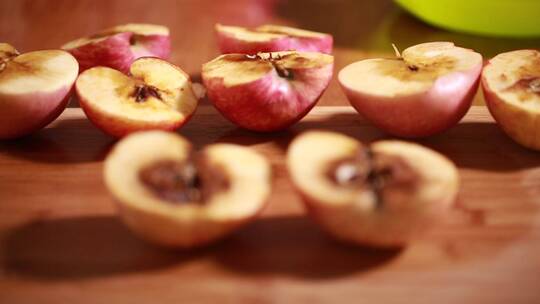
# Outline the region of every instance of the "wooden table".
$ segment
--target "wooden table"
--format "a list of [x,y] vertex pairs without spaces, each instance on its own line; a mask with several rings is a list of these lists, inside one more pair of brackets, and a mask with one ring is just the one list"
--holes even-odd
[[275,173],[274,189],[269,205],[260,219],[228,239],[209,248],[189,252],[164,250],[144,243],[127,231],[116,216],[113,204],[102,180],[102,160],[114,141],[90,125],[80,109],[68,109],[49,128],[22,140],[0,143],[0,254],[1,260],[0,303],[345,303],[540,303],[540,159],[537,154],[515,144],[500,131],[484,107],[474,106],[461,124],[445,133],[420,142],[443,153],[459,165],[462,184],[458,206],[443,224],[420,241],[407,248],[390,251],[351,247],[333,242],[305,216],[299,196],[292,189],[284,164],[284,155],[290,139],[305,129],[322,128],[343,132],[366,142],[386,136],[363,120],[349,107],[316,107],[304,120],[286,132],[263,136],[239,129],[222,118],[212,107],[203,106],[180,132],[200,147],[213,142],[232,142],[252,147],[269,158]]
[[[463,183],[458,206],[443,224],[420,241],[402,250],[388,251],[344,246],[329,239],[305,215],[299,198],[292,190],[282,161],[290,139],[302,130],[316,128],[336,130],[369,141],[386,136],[364,121],[348,107],[317,107],[302,122],[286,132],[263,136],[237,129],[203,103],[193,120],[180,131],[199,147],[217,141],[239,143],[261,151],[271,160],[275,173],[274,194],[261,219],[228,239],[209,248],[188,252],[163,250],[146,244],[134,237],[119,221],[102,180],[102,160],[114,142],[91,125],[79,109],[69,109],[50,127],[25,139],[0,143],[0,303],[311,303],[498,303],[527,304],[540,303],[540,155],[519,147],[501,133],[484,107],[473,107],[462,123],[446,133],[420,141],[452,158],[459,167]],[[1,0],[0,5],[0,39],[13,44],[22,51],[57,47],[70,40],[116,24],[131,22],[152,22],[171,27],[173,42],[172,60],[198,80],[201,64],[217,55],[213,32],[215,22],[250,26],[272,22],[332,33],[335,38],[336,71],[355,60],[373,56],[391,55],[391,41],[402,47],[433,40],[449,40],[480,51],[487,58],[506,50],[540,47],[539,39],[522,40],[479,37],[448,32],[425,25],[395,7],[390,0],[371,1],[351,0],[226,0],[152,0]],[[318,105],[348,105],[334,79]],[[479,95],[476,104],[484,102]]]

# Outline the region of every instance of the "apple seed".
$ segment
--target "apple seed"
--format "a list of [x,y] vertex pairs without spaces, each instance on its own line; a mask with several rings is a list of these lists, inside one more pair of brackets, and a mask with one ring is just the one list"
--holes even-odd
[[136,85],[132,97],[134,97],[136,102],[139,103],[146,101],[149,97],[153,97],[162,100],[159,91],[156,87],[142,84],[144,85]]

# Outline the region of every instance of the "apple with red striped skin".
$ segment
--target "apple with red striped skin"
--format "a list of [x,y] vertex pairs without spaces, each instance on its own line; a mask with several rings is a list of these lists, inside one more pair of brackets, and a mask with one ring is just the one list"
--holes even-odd
[[71,95],[72,88],[78,74],[78,64],[74,57],[67,52],[59,50],[47,50],[37,51],[21,54],[11,45],[4,43],[0,43],[0,139],[10,139],[27,135],[44,127],[60,115],[65,108]]
[[125,24],[104,30],[94,35],[78,39],[70,42],[62,46],[63,49],[68,51],[79,61],[81,72],[92,67],[99,66],[106,66],[128,73],[131,65],[136,59],[143,57],[155,57],[166,59],[170,56],[171,49],[171,45],[168,28],[159,25],[147,24]]
[[477,91],[483,63],[481,55],[471,50],[459,47],[449,42],[432,42],[417,45],[407,49],[401,54],[396,50],[397,58],[389,59],[369,59],[350,64],[340,71],[338,79],[352,106],[365,118],[381,129],[393,135],[403,137],[424,137],[442,132],[458,123],[468,110]]
[[275,25],[264,25],[254,28],[249,28],[217,24],[215,28],[217,36],[219,48],[222,53],[232,53],[255,54],[259,52],[296,51],[306,51],[319,52],[331,54],[333,46],[333,37],[328,34],[304,30],[291,27]]
[[75,88],[82,108],[92,123],[109,135],[116,137],[121,137],[133,132],[153,129],[174,130],[180,127],[188,121],[196,109],[198,102],[198,98],[188,75],[178,67],[161,59],[150,57],[145,57],[137,60],[130,66],[130,75],[126,75],[117,70],[107,67],[95,67],[87,70],[80,74],[76,82]]
[[489,61],[482,72],[482,85],[487,106],[500,127],[504,130],[505,133],[518,143],[531,149],[540,150],[540,52],[536,50],[518,50],[497,55]]
[[366,145],[353,138],[337,133],[325,131],[308,131],[295,138],[289,147],[287,153],[287,165],[293,184],[301,196],[310,215],[328,233],[339,240],[350,243],[378,247],[401,247],[421,238],[422,234],[434,227],[449,214],[449,210],[454,203],[459,189],[459,176],[456,166],[443,155],[417,144],[396,140],[383,140]]
[[255,55],[237,54],[225,54],[203,65],[202,72],[202,79],[207,91],[207,95],[215,107],[228,119],[242,128],[262,132],[268,132],[282,130],[292,125],[305,116],[316,103],[328,85],[333,73],[333,56],[316,52],[286,52],[259,53]]

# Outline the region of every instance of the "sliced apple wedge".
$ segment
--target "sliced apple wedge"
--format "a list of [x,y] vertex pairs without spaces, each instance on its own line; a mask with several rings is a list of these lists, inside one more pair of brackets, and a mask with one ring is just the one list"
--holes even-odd
[[456,46],[449,42],[430,42],[410,47],[393,59],[367,59],[349,65],[340,71],[338,78],[341,85],[350,102],[359,113],[378,127],[391,134],[403,137],[422,137],[439,133],[457,124],[470,108],[474,96],[477,91],[480,73],[482,68],[482,56],[474,51]]
[[380,141],[367,146],[350,137],[336,133],[323,131],[310,131],[300,135],[292,141],[287,153],[287,164],[293,183],[303,198],[309,212],[322,227],[336,238],[348,242],[379,247],[396,247],[403,246],[419,237],[423,231],[427,230],[435,225],[455,199],[458,191],[458,173],[453,163],[438,153],[416,144],[393,140]]
[[272,53],[260,53],[256,55],[234,54],[225,54],[203,65],[202,72],[202,78],[209,98],[216,108],[228,119],[239,126],[251,130],[265,132],[281,130],[287,128],[305,116],[316,103],[328,85],[333,73],[333,56],[315,52],[274,52]]
[[78,73],[78,65],[76,60],[67,52],[59,50],[49,50],[37,51],[21,54],[11,45],[4,43],[0,43],[0,139],[9,139],[24,136],[42,128],[59,116],[65,108],[71,95],[72,88]]
[[160,131],[148,131],[130,135],[119,142],[105,159],[104,176],[106,185],[118,203],[120,215],[125,224],[138,235],[151,242],[166,246],[188,248],[204,245],[219,240],[254,219],[264,207],[270,193],[271,183],[270,165],[263,157],[247,148],[230,144],[213,144],[196,153],[189,142],[177,134]]
[[486,102],[491,113],[504,132],[519,144],[532,149],[540,150],[540,52],[536,50],[518,50],[497,55],[485,66],[482,76],[482,85]]
[[254,28],[248,28],[233,26],[228,26],[217,24],[215,28],[217,35],[219,48],[222,53],[232,53],[255,54],[262,52],[293,51],[306,51],[319,52],[331,54],[333,45],[333,37],[328,34],[304,30],[285,26],[271,25],[265,25]]
[[125,24],[104,30],[91,36],[78,39],[65,44],[62,48],[73,54],[79,62],[81,68],[81,72],[92,67],[99,66],[107,66],[121,71],[127,73],[132,63],[137,59],[143,57],[155,57],[166,59],[170,56],[171,46],[168,28],[159,25],[147,24]]
[[76,82],[76,90],[81,106],[85,113],[92,122],[106,133],[116,137],[121,137],[132,132],[151,129],[173,130],[178,128],[188,121],[197,107],[198,100],[193,90],[189,76],[179,68],[163,60],[156,58],[147,57],[136,60],[131,67],[129,76],[108,67],[97,67],[87,70],[80,75]]

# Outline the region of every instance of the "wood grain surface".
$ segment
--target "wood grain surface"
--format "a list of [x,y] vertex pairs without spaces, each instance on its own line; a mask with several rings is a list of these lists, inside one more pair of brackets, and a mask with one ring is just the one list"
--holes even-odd
[[[236,128],[208,106],[201,106],[192,120],[180,132],[200,147],[213,142],[232,142],[252,147],[267,156],[272,163],[275,176],[271,201],[259,220],[219,244],[195,251],[170,251],[148,245],[132,235],[120,222],[102,180],[102,160],[115,141],[92,126],[79,109],[68,109],[50,127],[23,139],[0,143],[0,303],[130,303],[445,303],[540,304],[540,156],[515,144],[500,131],[484,107],[474,106],[463,121],[452,130],[419,142],[445,154],[459,166],[462,184],[457,207],[449,214],[448,219],[418,242],[406,248],[391,251],[347,246],[333,241],[305,216],[300,199],[292,190],[282,159],[290,140],[302,130],[318,128],[343,132],[366,142],[387,137],[359,117],[350,107],[334,79],[318,105],[340,107],[317,107],[300,123],[287,131],[269,135],[260,135]],[[336,71],[354,61],[368,57],[392,55],[391,42],[402,48],[425,41],[448,40],[479,51],[487,58],[506,50],[540,47],[540,39],[521,40],[471,36],[433,28],[409,16],[387,0],[299,0],[291,1],[269,0],[78,0],[1,0],[0,5],[0,40],[11,43],[22,51],[56,48],[68,41],[117,24],[132,22],[151,22],[170,27],[173,41],[172,60],[199,81],[200,65],[218,55],[212,27],[217,22],[250,26],[266,23],[286,24],[333,34],[335,38]],[[474,103],[481,104],[483,99],[479,95]]]
[[459,125],[445,133],[420,142],[445,154],[459,166],[462,183],[458,205],[449,215],[447,220],[415,244],[400,250],[378,250],[344,245],[332,241],[305,215],[298,195],[293,191],[284,164],[284,155],[289,142],[297,134],[307,129],[327,129],[345,133],[367,142],[387,136],[363,120],[349,107],[317,107],[297,125],[287,131],[269,135],[261,135],[236,128],[209,106],[203,106],[180,132],[199,147],[216,142],[238,143],[258,150],[271,160],[275,177],[271,199],[261,218],[224,241],[208,248],[192,251],[169,251],[148,245],[134,237],[117,218],[112,200],[102,182],[102,160],[114,141],[91,125],[80,109],[67,109],[58,120],[46,129],[25,139],[0,143],[0,303],[338,303],[540,303],[540,159],[537,154],[515,144],[501,132],[483,106],[474,106]]

